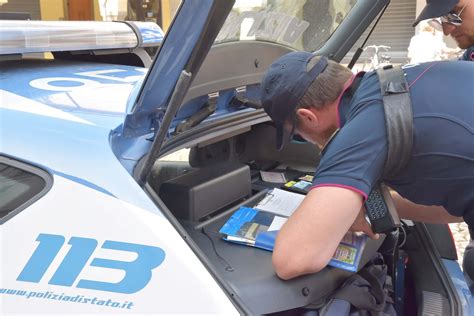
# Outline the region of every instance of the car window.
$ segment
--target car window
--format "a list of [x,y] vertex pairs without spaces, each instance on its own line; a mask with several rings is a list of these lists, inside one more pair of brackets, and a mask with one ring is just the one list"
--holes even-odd
[[34,167],[6,158],[0,157],[0,223],[11,217],[35,201],[49,189],[51,181],[46,176],[45,172]]
[[298,50],[313,51],[317,50],[325,43],[355,5],[356,0],[264,0],[257,1],[253,0],[237,0],[222,29],[217,38],[216,43],[235,41],[247,41],[251,40],[268,41],[291,47]]

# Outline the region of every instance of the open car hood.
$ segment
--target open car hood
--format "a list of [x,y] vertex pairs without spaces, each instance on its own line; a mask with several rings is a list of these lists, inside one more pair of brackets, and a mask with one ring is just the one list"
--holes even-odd
[[[151,67],[142,85],[137,88],[136,98],[132,98],[123,124],[114,131],[111,138],[113,150],[124,166],[143,185],[147,167],[158,155],[161,145],[179,131],[179,126],[189,129],[205,119],[250,109],[244,106],[238,107],[232,101],[234,96],[243,91],[244,97],[259,99],[258,85],[264,72],[274,60],[284,54],[294,50],[314,51],[338,62],[342,59],[369,25],[388,4],[390,0],[344,0],[335,5],[325,1],[308,4],[304,1],[276,1],[269,5],[262,2],[259,6],[253,1],[251,6],[245,1],[217,0],[190,0],[182,3]],[[141,164],[136,163],[146,156]]]

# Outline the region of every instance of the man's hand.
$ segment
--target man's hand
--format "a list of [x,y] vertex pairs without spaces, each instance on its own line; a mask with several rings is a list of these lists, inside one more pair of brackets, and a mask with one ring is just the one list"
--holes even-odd
[[365,214],[366,214],[366,210],[364,206],[362,206],[355,220],[350,229],[351,231],[356,232],[362,232],[364,233],[371,238],[375,240],[379,238],[379,234],[375,234],[372,229],[369,223],[366,219]]

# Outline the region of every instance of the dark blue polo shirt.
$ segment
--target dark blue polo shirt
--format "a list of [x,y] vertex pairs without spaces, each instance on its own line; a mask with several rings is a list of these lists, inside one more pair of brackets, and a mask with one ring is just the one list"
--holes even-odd
[[[461,61],[448,62],[444,61],[417,65],[403,68],[409,85],[414,117],[414,142],[410,159],[406,167],[396,177],[383,180],[401,195],[417,204],[444,206],[452,215],[463,216],[468,225],[474,225],[474,63]],[[315,175],[312,187],[325,186],[335,186],[349,188],[367,197],[373,186],[381,179],[387,152],[387,141],[382,98],[376,72],[370,72],[363,75],[358,88],[353,94],[346,92],[339,103],[340,132],[326,147]]]

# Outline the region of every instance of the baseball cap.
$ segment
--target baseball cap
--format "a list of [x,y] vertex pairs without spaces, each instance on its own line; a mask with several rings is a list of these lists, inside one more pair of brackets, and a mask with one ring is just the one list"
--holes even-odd
[[265,111],[270,117],[274,123],[276,128],[276,135],[277,149],[280,151],[292,135],[284,129],[284,125],[289,119],[294,118],[296,108],[308,88],[318,75],[324,71],[328,64],[328,59],[322,55],[320,59],[310,70],[307,70],[308,62],[317,55],[307,52],[291,52],[281,57],[273,62],[263,77],[261,84],[261,93],[262,105]]
[[425,20],[432,18],[436,18],[444,15],[450,12],[455,7],[459,0],[427,0],[426,5],[418,16],[412,26],[416,26],[420,21]]

